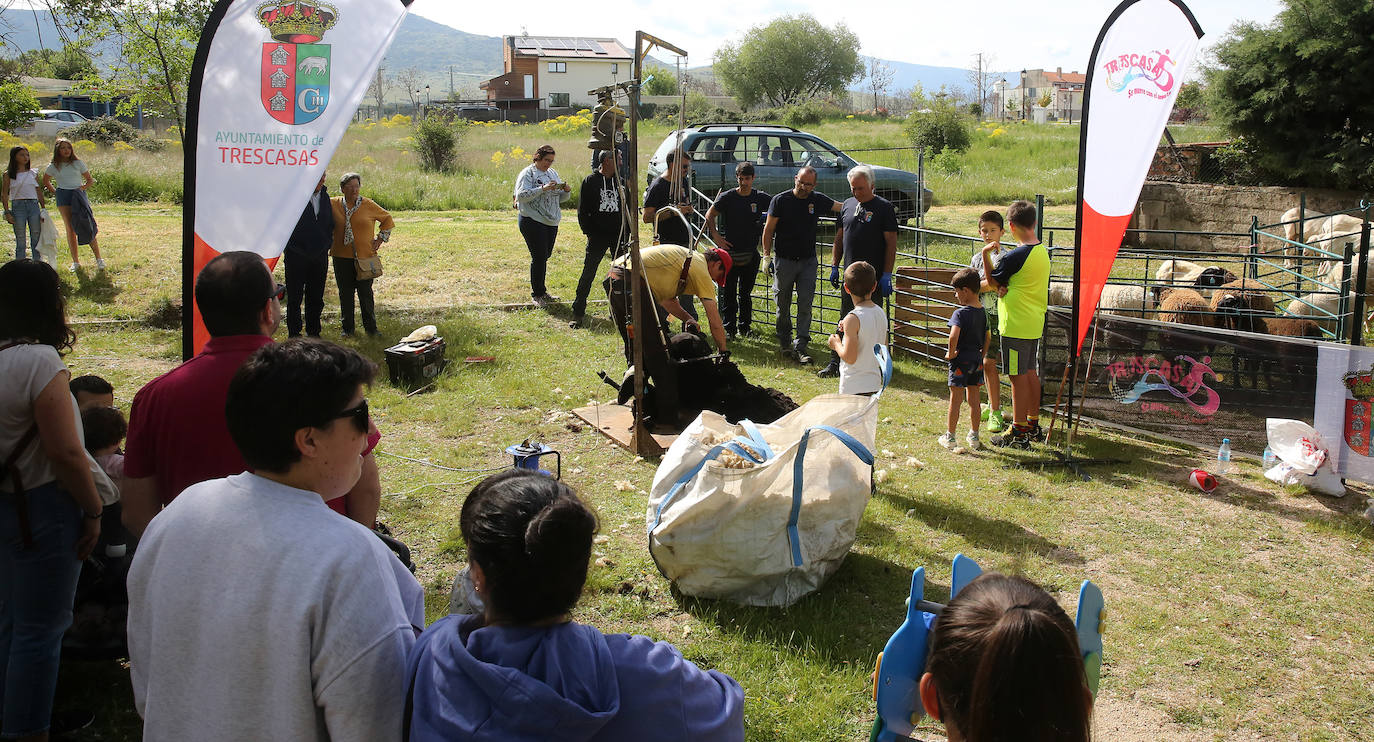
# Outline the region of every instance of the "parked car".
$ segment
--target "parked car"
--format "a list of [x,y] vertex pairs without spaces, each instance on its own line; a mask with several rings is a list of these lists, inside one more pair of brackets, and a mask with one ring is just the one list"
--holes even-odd
[[[646,183],[664,172],[666,155],[676,146],[680,133],[682,148],[692,162],[692,185],[712,198],[720,190],[735,186],[735,164],[746,160],[754,163],[756,175],[755,187],[773,195],[792,188],[797,168],[809,164],[818,171],[817,191],[841,201],[851,196],[846,175],[859,162],[817,136],[786,125],[703,123],[669,133],[649,160]],[[919,193],[922,213],[929,210],[935,194],[927,188],[919,192],[917,175],[908,171],[879,166],[871,166],[875,172],[875,192],[894,203],[900,222],[915,217]]]
[[66,130],[88,121],[86,117],[73,111],[63,110],[45,109],[40,111],[41,116],[32,118],[27,124],[16,128],[13,134],[28,136],[37,136],[47,138],[54,138]]

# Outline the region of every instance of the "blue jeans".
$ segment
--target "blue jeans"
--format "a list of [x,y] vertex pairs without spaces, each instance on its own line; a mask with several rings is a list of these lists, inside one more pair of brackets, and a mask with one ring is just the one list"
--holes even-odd
[[81,512],[73,498],[52,482],[25,491],[34,546],[24,550],[13,494],[0,494],[0,687],[3,691],[3,726],[0,737],[9,738],[33,735],[48,729],[56,686],[62,637],[72,620],[73,602],[81,565],[74,548],[81,531]]
[[[37,199],[16,199],[11,202],[12,213],[14,221],[13,227],[16,239],[15,259],[20,260],[25,257],[26,247],[31,249],[33,260],[40,260],[38,245],[41,233],[41,210]],[[26,242],[26,227],[30,238]]]
[[[812,311],[817,279],[817,258],[813,256],[800,259],[792,259],[779,256],[775,259],[775,273],[772,287],[776,304],[776,333],[780,346],[785,350],[805,351],[809,342]],[[797,302],[795,342],[792,337],[791,304],[794,290]]]

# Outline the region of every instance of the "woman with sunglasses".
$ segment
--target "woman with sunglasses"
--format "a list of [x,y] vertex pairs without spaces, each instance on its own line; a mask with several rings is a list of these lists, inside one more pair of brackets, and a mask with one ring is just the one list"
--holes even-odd
[[406,722],[412,742],[470,739],[522,742],[555,739],[583,742],[629,742],[633,740],[743,742],[743,692],[736,680],[717,670],[702,670],[670,644],[634,634],[606,634],[570,618],[585,583],[597,518],[566,483],[520,468],[488,477],[474,488],[462,506],[460,522],[474,592],[465,602],[481,611],[475,615],[452,615],[435,622],[418,640],[408,659],[412,712]]
[[0,476],[0,738],[45,741],[48,737],[63,632],[70,625],[80,566],[99,538],[102,509],[81,440],[77,406],[69,390],[70,375],[60,357],[74,346],[75,335],[67,324],[59,280],[51,266],[25,258],[0,266],[0,374],[7,381],[0,389],[0,469],[6,469]]
[[315,339],[294,339],[261,347],[238,368],[228,388],[225,406],[228,429],[251,471],[192,485],[167,506],[146,529],[129,573],[129,646],[135,703],[144,720],[144,740],[236,739],[253,740],[397,740],[403,717],[406,655],[424,621],[424,590],[388,548],[364,526],[329,511],[324,502],[345,495],[359,479],[371,426],[364,391],[375,375],[375,366],[355,351]]
[[531,257],[530,276],[532,302],[544,308],[556,300],[548,294],[546,283],[547,263],[552,254],[561,218],[560,203],[570,197],[571,188],[552,167],[555,159],[555,149],[549,145],[542,145],[536,150],[531,164],[522,170],[516,181],[514,196],[519,213],[518,225]]

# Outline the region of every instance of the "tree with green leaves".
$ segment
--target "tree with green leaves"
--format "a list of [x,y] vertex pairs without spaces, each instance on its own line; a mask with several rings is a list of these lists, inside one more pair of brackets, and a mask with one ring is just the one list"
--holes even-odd
[[194,54],[203,28],[215,0],[48,0],[56,18],[91,42],[113,42],[119,53],[109,63],[108,75],[92,72],[82,80],[79,89],[97,100],[119,100],[118,111],[121,115],[132,115],[141,108],[144,112],[176,120],[179,137],[183,135],[187,87]]
[[649,65],[643,68],[642,76],[650,81],[643,88],[643,94],[658,96],[679,94],[677,76],[674,71],[655,65]]
[[847,85],[864,75],[865,65],[859,54],[859,39],[842,23],[828,29],[808,13],[781,17],[767,24],[751,28],[738,41],[724,45],[714,54],[715,75],[745,109],[763,101],[774,107],[801,102],[825,95],[844,96]]
[[82,80],[96,72],[96,67],[91,58],[79,44],[67,44],[60,50],[48,48],[23,51],[18,60],[21,66],[30,76],[69,80]]
[[1215,64],[1207,70],[1209,110],[1246,143],[1256,159],[1253,165],[1273,183],[1357,189],[1374,188],[1374,6],[1367,0],[1287,0],[1272,24],[1240,23],[1215,48]]
[[37,99],[29,88],[17,82],[8,82],[0,85],[0,129],[11,131],[15,128],[25,124],[39,113],[39,103]]

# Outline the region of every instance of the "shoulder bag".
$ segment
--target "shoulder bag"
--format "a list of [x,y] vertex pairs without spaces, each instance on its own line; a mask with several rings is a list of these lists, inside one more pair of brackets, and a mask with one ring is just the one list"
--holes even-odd
[[353,246],[355,264],[355,275],[358,280],[370,280],[383,275],[383,268],[381,259],[379,254],[375,254],[371,257],[367,258],[357,258],[356,237]]

